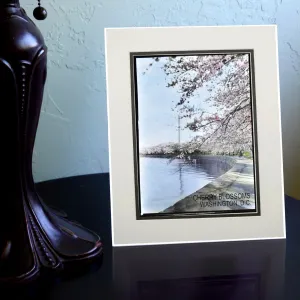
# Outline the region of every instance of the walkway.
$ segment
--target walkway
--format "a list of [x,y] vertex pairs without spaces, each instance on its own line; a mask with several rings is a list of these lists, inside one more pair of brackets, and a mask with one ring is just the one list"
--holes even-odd
[[255,209],[254,185],[253,166],[253,161],[249,159],[238,158],[234,166],[227,172],[212,182],[190,195],[179,201],[172,206],[163,211],[163,213],[202,212],[212,212],[220,210],[228,210]]

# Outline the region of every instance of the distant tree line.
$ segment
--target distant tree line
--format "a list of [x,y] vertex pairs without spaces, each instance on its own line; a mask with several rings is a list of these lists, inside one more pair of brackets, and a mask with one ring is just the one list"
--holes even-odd
[[140,152],[141,155],[146,156],[161,156],[172,157],[185,158],[189,156],[198,155],[219,155],[238,156],[242,156],[250,158],[252,157],[252,149],[243,147],[238,148],[234,147],[224,150],[210,149],[210,147],[203,147],[203,145],[198,145],[192,142],[187,142],[185,143],[165,143],[143,149]]

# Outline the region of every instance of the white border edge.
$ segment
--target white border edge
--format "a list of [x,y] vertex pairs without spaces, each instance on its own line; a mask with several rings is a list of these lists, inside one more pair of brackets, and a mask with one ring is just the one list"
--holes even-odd
[[117,244],[113,243],[112,246],[115,247],[126,247],[145,246],[149,246],[168,245],[175,245],[194,244],[214,243],[225,242],[232,242],[251,241],[255,241],[274,240],[284,240],[286,239],[285,235],[281,237],[274,237],[258,238],[254,238],[234,239],[214,240],[192,241],[180,241],[170,242],[150,243],[145,243],[125,244]]
[[198,27],[205,28],[220,28],[220,27],[224,28],[243,27],[276,27],[277,29],[277,24],[260,24],[262,25],[256,24],[257,25],[251,24],[246,24],[248,25],[240,24],[236,24],[232,25],[191,25],[183,26],[185,25],[177,26],[134,26],[114,27],[105,27],[104,30],[118,30],[137,29],[144,29],[142,30],[149,29],[158,29],[187,28],[200,28]]
[[283,152],[282,131],[282,117],[281,119],[282,113],[281,107],[280,82],[280,74],[279,55],[278,34],[278,26],[274,24],[275,30],[275,35],[276,51],[277,71],[277,79],[278,85],[277,83],[278,99],[278,107],[277,107],[279,115],[279,121],[278,119],[279,124],[280,152],[281,173],[280,176],[281,176],[282,188],[282,200],[283,226],[284,236],[286,239],[286,222],[285,203],[284,182],[283,161]]
[[115,243],[114,231],[113,202],[113,191],[111,179],[111,176],[110,176],[112,168],[111,169],[112,162],[112,158],[110,154],[111,140],[110,142],[111,132],[111,128],[110,124],[111,120],[110,115],[110,101],[108,101],[109,97],[109,83],[107,79],[108,75],[108,68],[107,57],[108,53],[107,46],[108,48],[107,41],[107,34],[108,28],[104,28],[104,33],[105,53],[105,64],[106,84],[106,92],[107,112],[107,116],[108,132],[108,136],[109,164],[109,181],[110,189],[110,207],[111,227],[111,232],[112,244],[114,247]]

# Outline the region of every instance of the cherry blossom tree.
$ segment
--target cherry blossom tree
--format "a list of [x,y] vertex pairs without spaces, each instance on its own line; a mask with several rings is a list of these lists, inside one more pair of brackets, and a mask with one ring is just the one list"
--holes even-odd
[[[215,153],[229,153],[240,154],[246,151],[252,153],[252,119],[250,69],[249,54],[237,53],[232,54],[217,54],[190,56],[175,56],[166,58],[154,57],[154,62],[161,62],[162,68],[166,75],[167,87],[176,89],[180,96],[178,102],[174,103],[174,108],[183,120],[184,128],[192,131],[198,134],[184,147],[186,152],[191,152],[205,150]],[[206,89],[206,97],[204,100],[201,94],[202,89]],[[205,109],[198,104],[202,102],[206,102]]]

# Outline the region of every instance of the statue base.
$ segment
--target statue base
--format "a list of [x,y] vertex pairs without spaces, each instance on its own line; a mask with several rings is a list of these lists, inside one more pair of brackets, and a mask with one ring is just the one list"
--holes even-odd
[[[101,266],[103,258],[103,247],[100,237],[77,222],[69,219],[63,211],[49,207],[35,194],[37,198],[28,200],[29,205],[24,203],[25,221],[27,230],[22,234],[29,237],[29,243],[23,244],[23,248],[13,250],[13,241],[18,236],[12,237],[12,241],[4,241],[0,239],[0,272],[0,284],[6,287],[27,285],[27,284],[44,278],[56,280],[60,279],[63,280],[72,278],[83,274],[91,270]],[[34,208],[29,204],[35,203]]]

